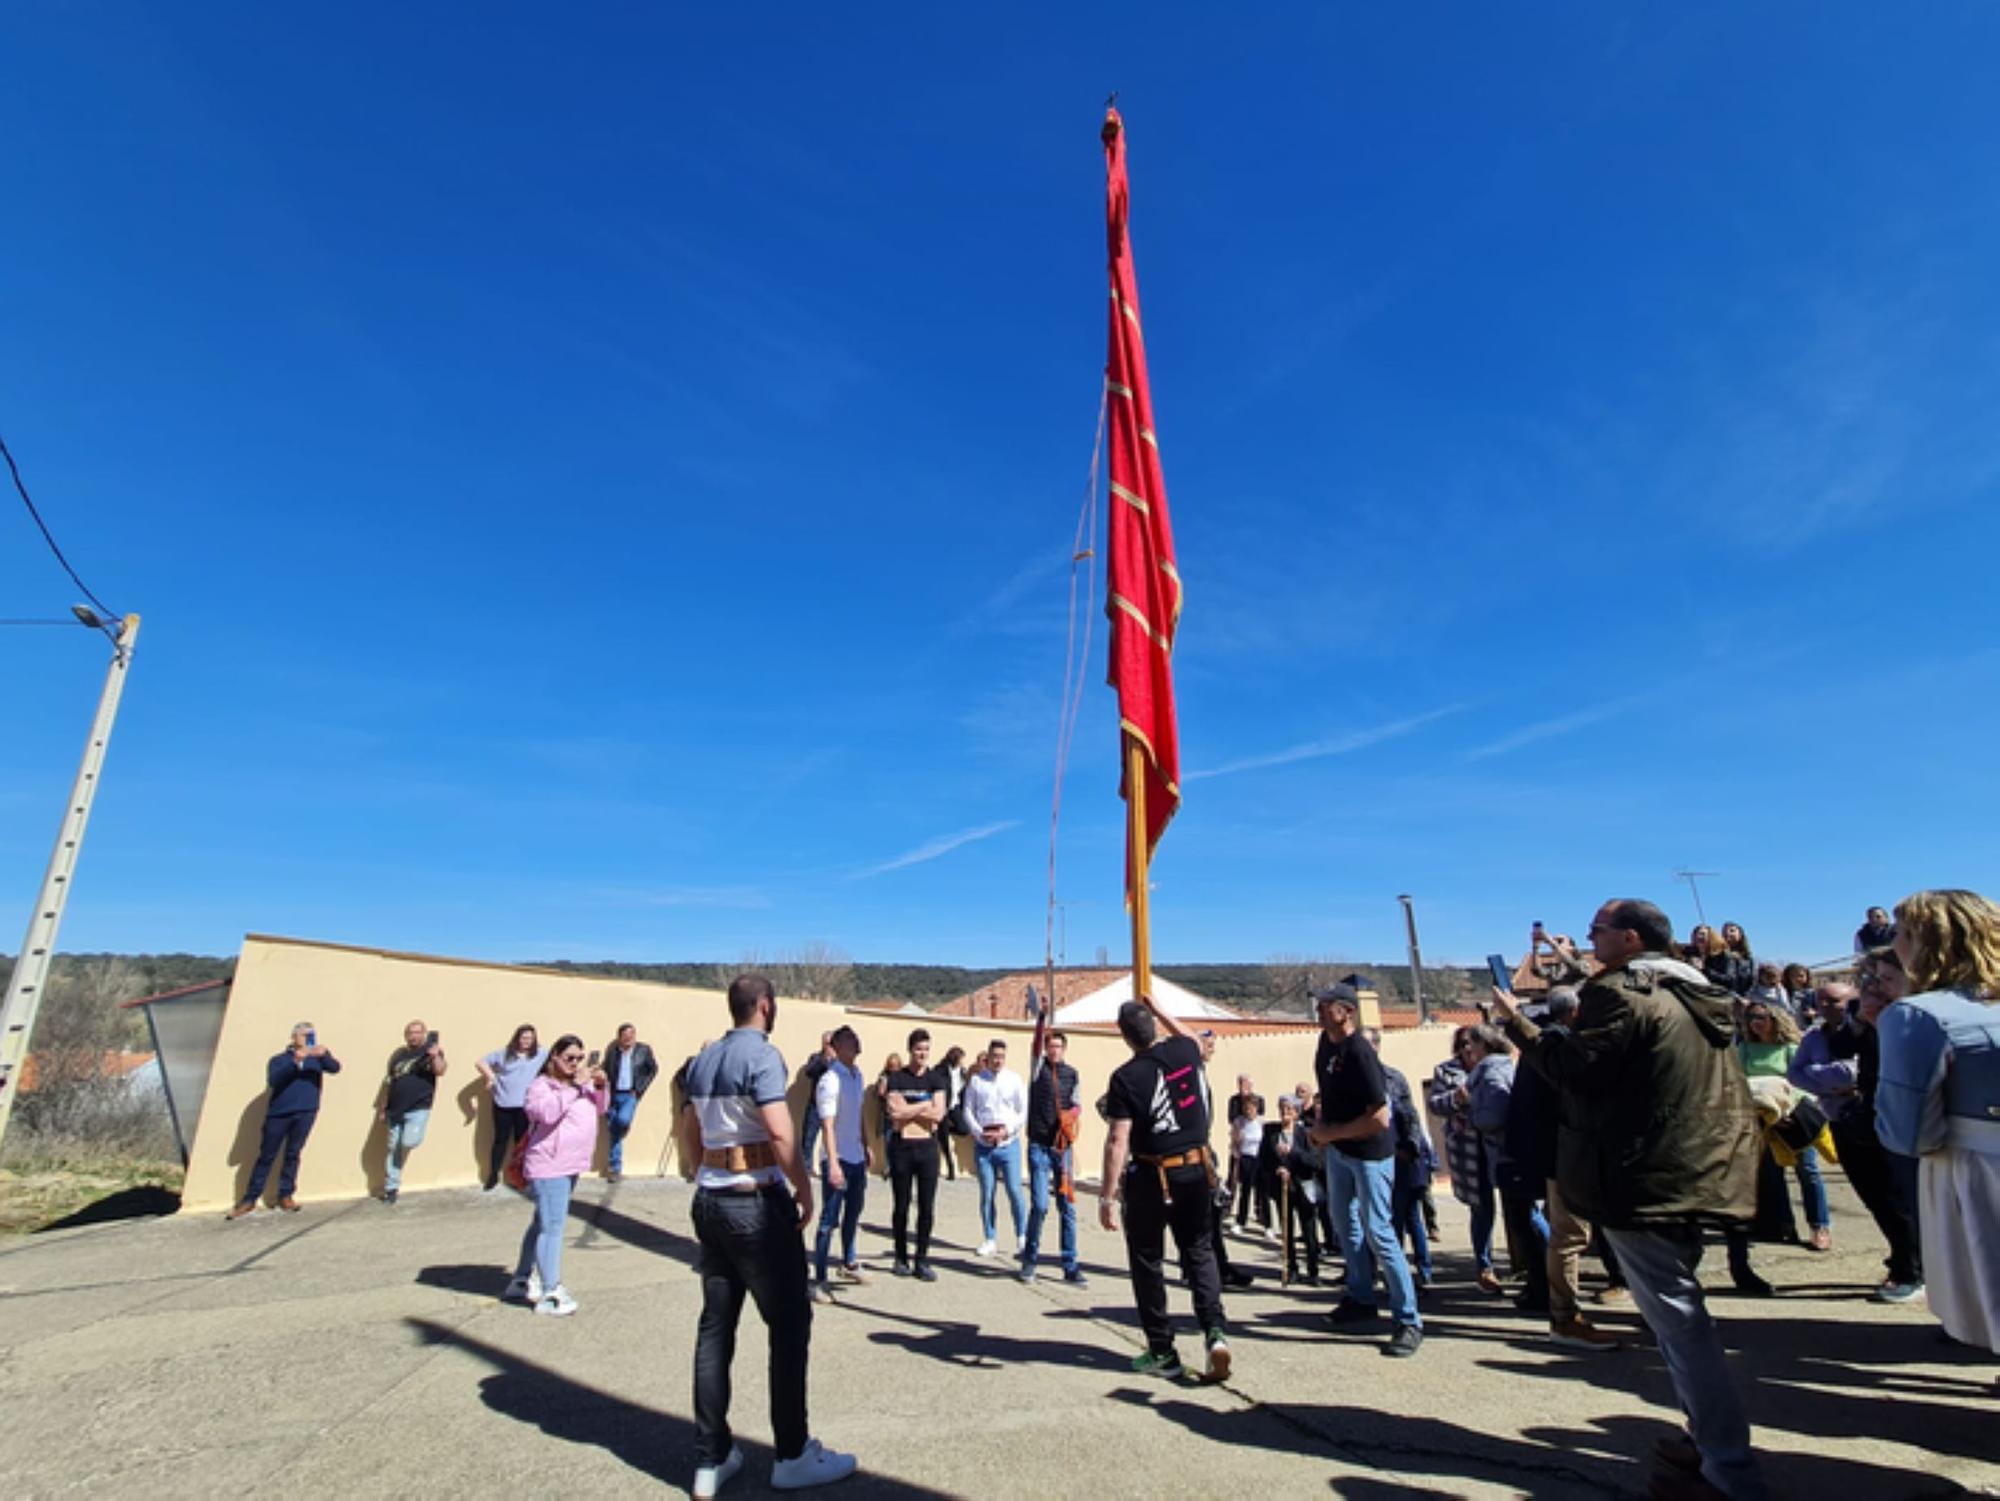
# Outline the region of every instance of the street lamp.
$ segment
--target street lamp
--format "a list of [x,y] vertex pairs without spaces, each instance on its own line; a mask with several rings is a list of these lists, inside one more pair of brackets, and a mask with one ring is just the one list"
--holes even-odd
[[96,712],[19,955],[0,1006],[0,1142],[5,1139],[33,1026],[41,1003],[62,920],[139,629],[140,617],[134,613],[112,624],[85,605],[71,608],[80,625],[103,632],[113,642],[113,653]]
[[1417,1008],[1419,1025],[1428,1024],[1428,1010],[1423,996],[1421,978],[1421,957],[1412,897],[1406,893],[1396,897],[1403,908],[1406,921],[1407,942],[1413,999]]

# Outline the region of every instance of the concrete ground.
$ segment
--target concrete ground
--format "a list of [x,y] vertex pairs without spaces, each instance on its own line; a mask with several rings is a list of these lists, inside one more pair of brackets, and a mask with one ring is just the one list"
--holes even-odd
[[[530,1211],[512,1193],[435,1192],[390,1208],[368,1200],[226,1223],[215,1215],[95,1226],[0,1243],[0,1465],[6,1494],[302,1495],[639,1494],[686,1487],[691,1475],[690,1356],[698,1302],[686,1187],[675,1180],[581,1185],[564,1270],[582,1310],[568,1321],[540,1318],[496,1300]],[[1138,1338],[1119,1241],[1085,1221],[1086,1290],[1045,1278],[1029,1289],[974,1256],[977,1190],[966,1181],[941,1186],[936,1285],[886,1276],[887,1185],[871,1181],[863,1256],[884,1273],[815,1315],[812,1378],[814,1432],[861,1457],[864,1473],[839,1489],[847,1498],[1113,1496],[1606,1496],[1645,1491],[1650,1445],[1676,1418],[1662,1363],[1641,1336],[1613,1355],[1566,1355],[1542,1339],[1542,1326],[1469,1285],[1463,1213],[1445,1197],[1441,1284],[1425,1304],[1430,1339],[1413,1361],[1380,1359],[1376,1337],[1334,1337],[1322,1323],[1333,1289],[1280,1290],[1269,1249],[1231,1241],[1259,1282],[1228,1297],[1237,1372],[1226,1387],[1164,1384],[1129,1373]],[[1941,1342],[1922,1305],[1885,1308],[1864,1296],[1881,1271],[1872,1226],[1836,1181],[1837,1251],[1758,1249],[1780,1297],[1716,1299],[1777,1495],[1863,1499],[2000,1493],[2000,1418],[1992,1359]],[[770,1459],[761,1328],[750,1311],[737,1363],[736,1420],[750,1463],[730,1494],[762,1494]],[[1638,1330],[1629,1310],[1592,1314],[1620,1334]]]

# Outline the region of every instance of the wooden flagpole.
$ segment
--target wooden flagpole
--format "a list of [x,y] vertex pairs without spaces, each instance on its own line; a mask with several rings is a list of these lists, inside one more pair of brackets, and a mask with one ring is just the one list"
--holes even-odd
[[1145,788],[1147,764],[1141,743],[1127,732],[1124,737],[1131,879],[1132,963],[1134,998],[1151,998],[1152,982],[1150,955],[1149,850]]

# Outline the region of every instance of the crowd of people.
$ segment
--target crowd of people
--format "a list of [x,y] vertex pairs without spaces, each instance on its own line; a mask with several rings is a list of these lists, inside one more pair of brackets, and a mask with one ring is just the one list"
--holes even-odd
[[[1282,1279],[1312,1287],[1335,1259],[1342,1292],[1326,1316],[1336,1333],[1367,1335],[1387,1321],[1384,1355],[1413,1357],[1424,1344],[1423,1295],[1435,1284],[1434,1127],[1452,1193],[1467,1206],[1476,1287],[1512,1299],[1566,1349],[1608,1353],[1621,1341],[1588,1317],[1579,1269],[1590,1256],[1602,1265],[1596,1304],[1631,1303],[1658,1343],[1687,1423],[1657,1448],[1657,1496],[1763,1495],[1749,1424],[1696,1272],[1709,1231],[1721,1236],[1737,1291],[1769,1294],[1749,1258],[1759,1239],[1832,1247],[1824,1165],[1840,1165],[1887,1248],[1877,1299],[1901,1304],[1925,1295],[1949,1339],[2000,1351],[2000,907],[1969,891],[1921,891],[1862,925],[1851,982],[1758,962],[1737,923],[1677,940],[1662,910],[1639,899],[1607,901],[1592,918],[1586,948],[1538,930],[1528,967],[1548,985],[1541,1000],[1496,985],[1487,1022],[1458,1028],[1421,1097],[1382,1058],[1351,983],[1319,991],[1313,1076],[1269,1107],[1245,1075],[1217,1120],[1206,1074],[1216,1043],[1142,997],[1120,1008],[1117,1027],[1130,1053],[1096,1103],[1108,1127],[1097,1194],[1102,1227],[1121,1232],[1145,1345],[1132,1367],[1144,1376],[1183,1377],[1164,1264],[1170,1237],[1193,1305],[1203,1380],[1226,1380],[1233,1366],[1224,1295],[1251,1275],[1229,1259],[1230,1235],[1282,1243]],[[871,1173],[888,1174],[893,1275],[935,1282],[930,1250],[939,1171],[966,1141],[979,1184],[980,1258],[999,1258],[998,1200],[1008,1199],[1015,1276],[1034,1281],[1052,1210],[1063,1280],[1086,1284],[1077,1246],[1075,1151],[1084,1090],[1061,1031],[1039,1028],[1025,1076],[1010,1067],[1006,1039],[932,1063],[930,1033],[919,1026],[870,1082],[854,1028],[832,1030],[805,1070],[810,1104],[795,1121],[784,1062],[769,1039],[778,1004],[769,980],[751,973],[730,986],[731,1028],[676,1075],[680,1159],[693,1167],[703,1298],[695,1359],[698,1497],[713,1496],[744,1462],[728,1428],[729,1363],[746,1297],[769,1326],[776,1489],[816,1486],[852,1472],[856,1462],[811,1438],[806,1393],[812,1307],[868,1280],[859,1223]],[[476,1065],[489,1088],[495,1135],[487,1186],[505,1179],[534,1205],[506,1296],[558,1317],[578,1307],[561,1280],[562,1233],[573,1187],[608,1132],[610,1177],[622,1172],[621,1141],[659,1066],[629,1025],[600,1053],[567,1034],[545,1049],[526,1025]],[[298,1158],[335,1059],[306,1022],[269,1066],[270,1104],[249,1192],[230,1217],[250,1212],[281,1157],[280,1207],[294,1208]],[[437,1034],[412,1021],[385,1072],[379,1108],[389,1136],[389,1204],[447,1065]],[[1797,1181],[1807,1229],[1800,1236],[1786,1175]]]

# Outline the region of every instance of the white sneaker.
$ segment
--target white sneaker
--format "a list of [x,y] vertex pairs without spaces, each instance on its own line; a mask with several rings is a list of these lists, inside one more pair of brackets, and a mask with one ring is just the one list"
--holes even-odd
[[536,1303],[534,1311],[542,1316],[567,1317],[577,1310],[578,1304],[562,1285],[559,1285]]
[[982,1241],[975,1250],[976,1257],[990,1259],[995,1255],[997,1249],[995,1240],[989,1238]]
[[710,1501],[728,1481],[740,1471],[744,1463],[744,1455],[740,1448],[732,1444],[729,1454],[719,1465],[697,1467],[692,1488],[692,1496],[698,1501]]
[[515,1276],[509,1282],[501,1300],[509,1302],[523,1302],[533,1307],[542,1301],[543,1290],[538,1270],[525,1277]]
[[1015,1248],[1015,1256],[1017,1260],[1024,1256],[1026,1252],[1026,1240],[1024,1234],[1017,1234],[1017,1238]]
[[857,1462],[853,1455],[826,1450],[817,1439],[809,1439],[803,1451],[796,1458],[774,1462],[771,1485],[774,1490],[800,1490],[830,1484],[845,1478],[854,1472]]

